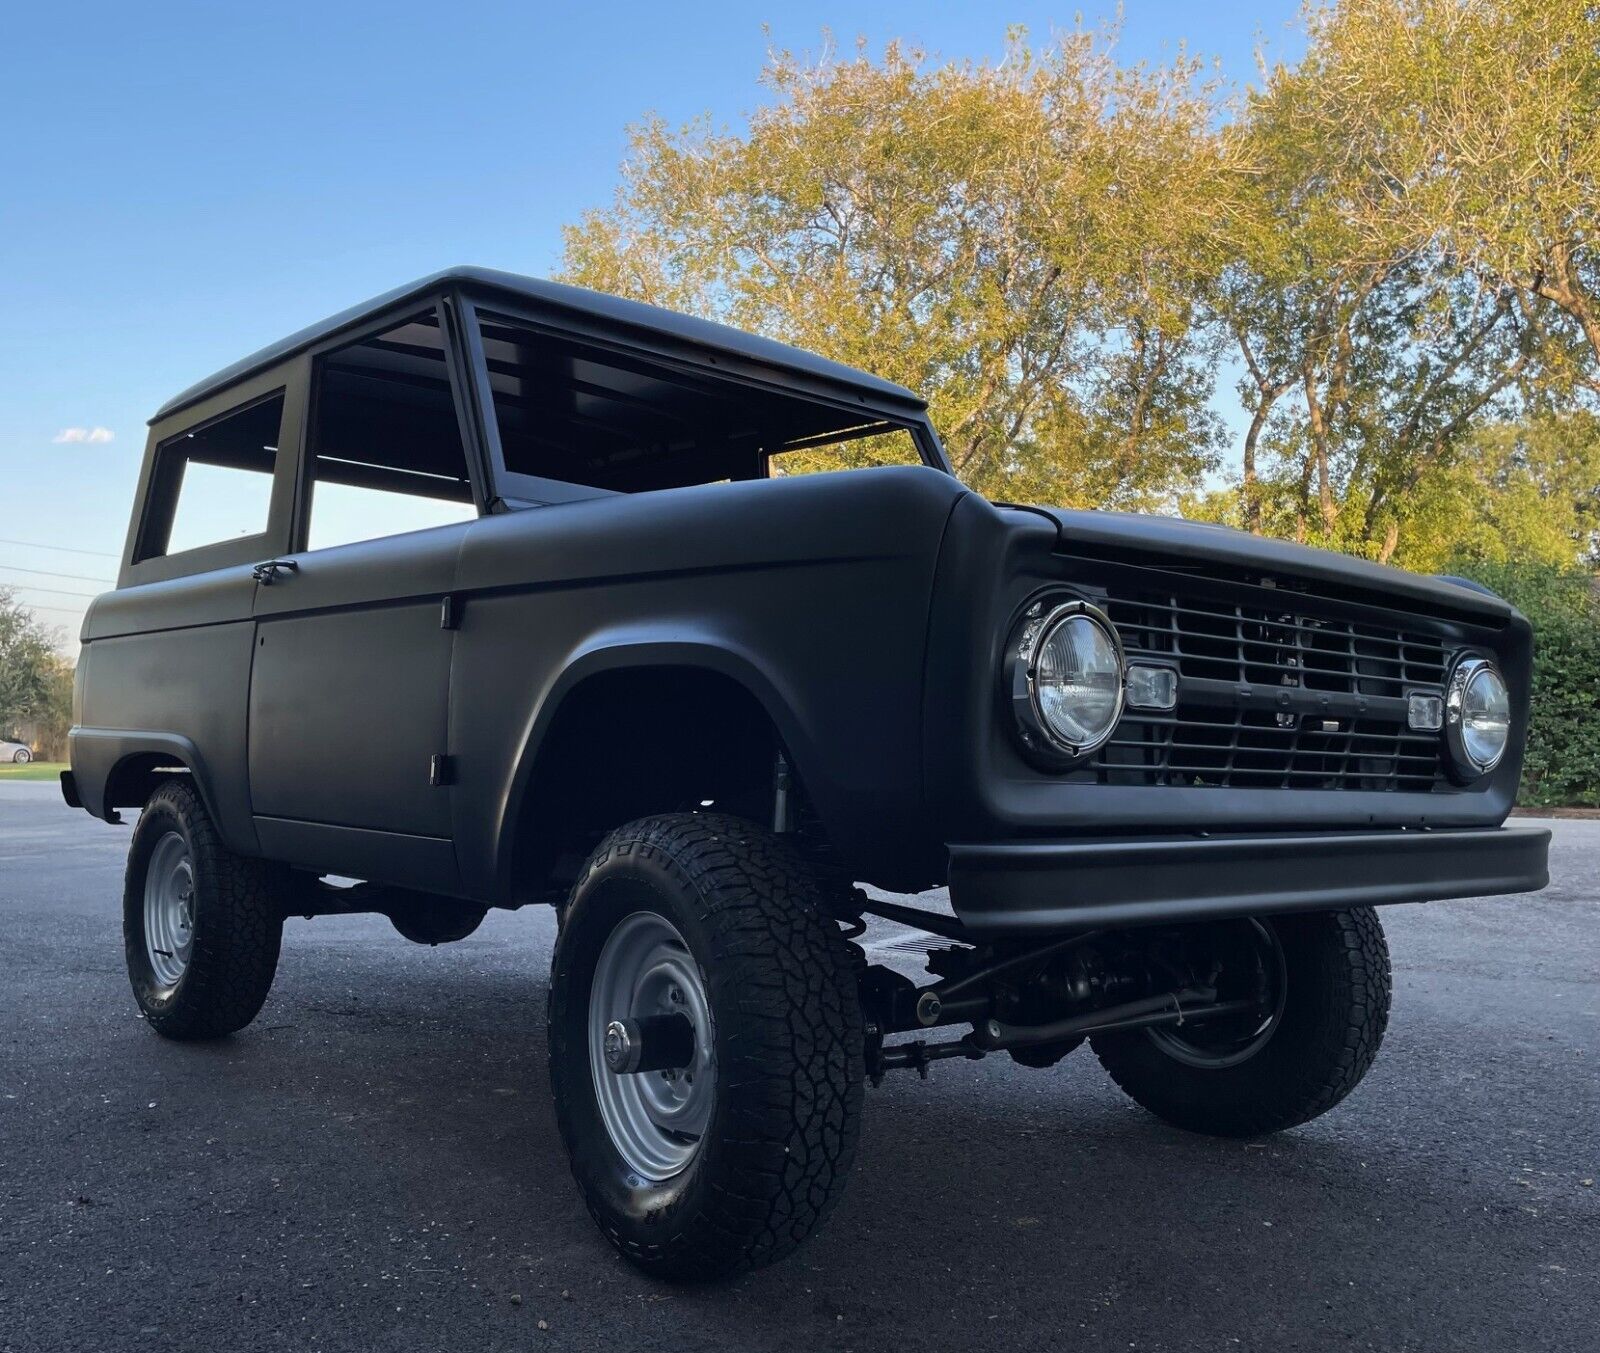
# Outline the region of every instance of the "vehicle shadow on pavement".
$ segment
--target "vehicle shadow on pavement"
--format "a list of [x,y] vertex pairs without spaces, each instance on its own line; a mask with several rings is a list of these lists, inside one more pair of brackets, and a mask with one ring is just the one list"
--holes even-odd
[[[420,1220],[453,1267],[508,1303],[566,1291],[559,1308],[567,1317],[600,1319],[618,1298],[692,1315],[712,1347],[854,1347],[857,1340],[986,1342],[995,1326],[1034,1337],[1076,1325],[1132,1337],[1192,1317],[1242,1338],[1282,1330],[1283,1309],[1259,1299],[1268,1289],[1348,1331],[1352,1320],[1384,1326],[1372,1303],[1374,1277],[1416,1299],[1397,1215],[1425,1200],[1432,1210],[1485,1212],[1469,1180],[1446,1188],[1387,1157],[1383,1132],[1372,1133],[1383,1084],[1320,1124],[1253,1144],[1194,1137],[1169,1128],[1122,1100],[1085,1049],[1048,1073],[1013,1067],[1006,1058],[938,1066],[927,1085],[904,1073],[871,1094],[856,1171],[841,1207],[812,1243],[786,1263],[715,1289],[677,1289],[642,1278],[612,1255],[585,1214],[556,1132],[545,1071],[544,980],[495,965],[488,972],[439,974],[432,1007],[411,984],[431,977],[409,962],[388,987],[360,984],[344,994],[289,988],[246,1035],[216,1047],[171,1049],[217,1104],[247,1122],[275,1114],[309,1161],[295,1188],[359,1188],[379,1209],[375,1234],[404,1234]],[[1428,1283],[1438,1301],[1441,1262],[1463,1286],[1476,1280],[1471,1250],[1436,1261]],[[248,1153],[264,1165],[279,1155],[263,1142]]]
[[1382,1349],[1589,1348],[1600,1201],[1563,1167],[1593,1159],[1594,1081],[1573,1074],[1583,1049],[1510,1024],[1463,1069],[1456,1051],[1473,1040],[1456,995],[1415,976],[1398,998],[1412,1003],[1359,1092],[1323,1120],[1259,1143],[1183,1135],[1127,1103],[1083,1048],[1049,1072],[1022,1070],[1003,1057],[936,1065],[925,1084],[902,1072],[868,1095],[864,1137],[843,1203],[811,1242],[786,1262],[719,1287],[683,1290],[647,1280],[613,1255],[584,1211],[555,1128],[544,1053],[549,917],[492,918],[483,936],[435,950],[409,947],[372,919],[290,925],[278,985],[256,1023],[215,1045],[160,1041],[135,1017],[109,931],[90,944],[98,958],[56,999],[48,985],[13,1036],[72,1041],[69,1076],[42,1061],[21,1088],[28,1108],[0,1132],[18,1169],[16,1278],[0,1274],[0,1326],[15,1318],[37,1347],[72,1347],[89,1315],[125,1348],[183,1311],[185,1347],[281,1344],[387,1350],[560,1347],[782,1350],[1049,1348],[1324,1348],[1347,1340]]

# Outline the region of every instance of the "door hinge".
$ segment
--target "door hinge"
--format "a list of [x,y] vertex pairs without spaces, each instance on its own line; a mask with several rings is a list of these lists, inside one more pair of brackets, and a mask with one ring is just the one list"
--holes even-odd
[[450,786],[455,783],[455,758],[444,754],[434,754],[430,760],[429,784],[434,787]]
[[446,594],[442,597],[440,619],[440,629],[449,631],[458,630],[460,626],[460,618],[462,606],[460,600],[453,594]]

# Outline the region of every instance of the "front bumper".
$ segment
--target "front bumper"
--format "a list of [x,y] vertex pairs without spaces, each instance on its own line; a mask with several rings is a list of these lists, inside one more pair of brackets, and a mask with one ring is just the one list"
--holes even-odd
[[972,931],[985,934],[1025,934],[1411,902],[1534,891],[1548,884],[1549,830],[1537,828],[1487,828],[1285,835],[1201,836],[1147,840],[1019,842],[950,845],[949,880],[952,903],[959,918]]

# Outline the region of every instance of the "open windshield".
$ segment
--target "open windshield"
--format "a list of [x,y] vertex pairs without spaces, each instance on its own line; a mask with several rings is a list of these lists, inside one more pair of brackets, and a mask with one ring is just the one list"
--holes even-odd
[[[482,335],[503,461],[503,481],[512,494],[544,501],[553,486],[622,493],[867,466],[924,463],[913,427],[854,406],[843,396],[835,401],[667,364],[600,346],[585,347],[510,320],[484,316]],[[559,497],[586,496],[564,491]]]

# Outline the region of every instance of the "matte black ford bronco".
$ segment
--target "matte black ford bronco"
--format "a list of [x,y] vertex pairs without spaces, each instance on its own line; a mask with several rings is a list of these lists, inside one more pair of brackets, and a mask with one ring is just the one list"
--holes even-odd
[[[865,1084],[895,1070],[1004,1052],[1023,1067],[1049,1067],[1086,1041],[1129,1096],[1168,1121],[1199,1132],[1259,1135],[1309,1120],[1345,1097],[1372,1063],[1388,1016],[1391,969],[1375,906],[1543,887],[1548,833],[1503,827],[1518,780],[1530,688],[1530,626],[1483,590],[1182,520],[992,504],[954,479],[922,401],[906,389],[773,342],[599,294],[492,272],[457,268],[395,291],[272,346],[184,392],[155,415],[118,583],[86,616],[66,798],[101,818],[138,808],[124,895],[126,958],[137,1003],[156,1032],[178,1040],[226,1035],[247,1025],[268,997],[286,916],[375,911],[421,944],[465,938],[491,908],[554,903],[560,922],[549,995],[549,1065],[561,1131],[586,1202],[611,1243],[642,1267],[669,1276],[708,1277],[775,1260],[806,1238],[839,1197],[856,1149]],[[920,984],[854,942],[875,916],[936,936]],[[886,898],[948,885],[950,909]]]

